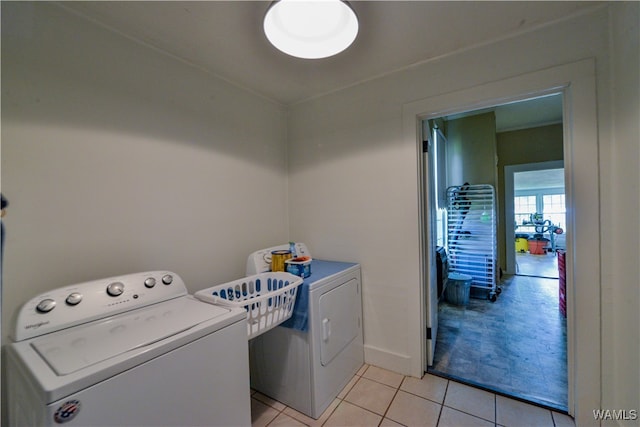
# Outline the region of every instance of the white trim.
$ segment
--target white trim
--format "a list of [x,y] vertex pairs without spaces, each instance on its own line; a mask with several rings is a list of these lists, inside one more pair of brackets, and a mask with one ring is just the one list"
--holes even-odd
[[[594,424],[592,408],[601,408],[601,279],[599,186],[598,165],[598,141],[595,68],[594,58],[553,67],[458,91],[435,96],[403,105],[403,136],[405,144],[420,144],[418,123],[425,119],[433,118],[563,91],[565,181],[567,198],[574,202],[571,225],[567,231],[567,276],[567,297],[569,404],[569,413],[576,418],[576,425]],[[408,297],[416,303],[410,307],[408,330],[408,349],[411,360],[411,375],[419,377],[425,370],[423,353],[425,336],[424,318],[425,302],[422,286],[424,267],[420,265],[420,279]],[[580,284],[580,292],[576,293],[576,283]],[[420,253],[420,263],[426,258]],[[412,310],[418,310],[420,314],[413,314]],[[419,170],[417,179],[421,179]]]
[[411,365],[411,361],[409,356],[402,354],[396,353],[370,345],[364,344],[364,350],[365,360],[367,364],[378,366],[384,366],[388,369],[404,375],[411,375],[410,369]]

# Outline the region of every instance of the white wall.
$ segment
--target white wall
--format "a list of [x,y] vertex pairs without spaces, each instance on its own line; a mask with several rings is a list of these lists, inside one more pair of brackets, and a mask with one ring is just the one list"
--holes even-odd
[[[603,266],[602,291],[604,306],[602,311],[605,327],[603,337],[604,407],[640,410],[640,221],[640,176],[638,168],[640,161],[640,36],[639,28],[640,14],[640,3],[636,2],[615,3],[611,10],[612,35],[611,66],[613,77],[610,88],[612,96],[611,111],[611,122],[605,127],[610,133],[607,137],[611,143],[602,151],[603,201],[602,217],[603,225],[603,252],[610,253]],[[640,420],[636,421],[628,425],[640,425]]]
[[[587,58],[597,59],[600,165],[594,165],[601,183],[602,256],[603,408],[630,409],[639,407],[638,318],[638,221],[638,3],[616,3],[603,9],[533,32],[454,54],[290,108],[288,149],[284,144],[287,119],[282,108],[73,16],[51,4],[2,2],[2,191],[9,199],[3,297],[3,343],[13,310],[33,294],[57,286],[130,271],[168,267],[182,276],[193,291],[243,274],[245,256],[256,248],[276,244],[288,237],[307,242],[317,258],[362,262],[366,360],[405,373],[416,356],[417,343],[406,332],[414,328],[416,301],[408,301],[419,285],[417,179],[416,149],[403,141],[401,107],[409,102]],[[290,171],[287,195],[287,156]]]
[[[618,142],[613,138],[637,136],[638,99],[629,94],[619,105],[631,104],[628,113],[637,119],[634,123],[613,122],[611,115],[611,77],[609,63],[609,8],[599,8],[569,20],[526,34],[456,53],[292,107],[289,120],[289,147],[290,169],[289,192],[292,238],[307,242],[317,257],[359,261],[363,269],[364,324],[367,361],[402,372],[409,372],[420,351],[409,331],[415,330],[417,304],[409,299],[414,298],[419,287],[417,177],[416,146],[402,142],[402,106],[413,101],[460,90],[587,58],[596,58],[599,143],[602,164],[593,166],[594,173],[612,178],[602,179],[601,204],[603,230],[609,230],[618,215],[623,215],[631,223],[638,224],[638,210],[628,211],[629,204],[637,207],[638,177],[632,175],[629,184],[635,186],[637,192],[625,202],[616,184],[630,178],[621,166],[638,159],[637,142]],[[637,266],[623,261],[631,253],[638,257],[637,235],[617,241],[615,235],[605,232],[601,237],[603,250],[600,262],[603,274],[618,278],[633,277],[634,285],[616,288],[598,277],[592,279],[613,295],[603,298],[603,336],[609,336],[618,363],[622,363],[626,373],[603,362],[603,403],[613,410],[637,398],[640,373],[637,361],[637,343],[638,331],[637,313],[638,307]],[[637,6],[609,5],[619,20]],[[621,64],[614,77],[632,80],[634,70]],[[637,36],[628,41],[619,34],[616,39],[626,50],[637,49]],[[623,313],[612,315],[618,308],[614,304],[623,303],[628,307]],[[630,149],[633,160],[622,159]],[[633,298],[622,301],[627,291]],[[635,20],[637,34],[637,13],[630,13]],[[611,135],[614,129],[623,135]],[[611,350],[603,345],[603,353]],[[614,258],[617,270],[613,273]]]
[[247,254],[257,248],[287,242],[286,161],[286,112],[284,108],[73,15],[50,3],[2,2],[2,192],[11,202],[4,222],[7,233],[4,264],[3,311],[3,343],[15,308],[41,291],[92,279],[152,269],[169,269],[182,276],[191,292],[243,276]]

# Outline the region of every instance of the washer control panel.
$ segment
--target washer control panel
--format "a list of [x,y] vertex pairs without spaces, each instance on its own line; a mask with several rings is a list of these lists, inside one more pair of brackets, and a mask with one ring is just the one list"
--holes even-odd
[[19,341],[95,320],[105,318],[126,311],[187,295],[186,285],[177,274],[167,271],[152,271],[107,278],[58,288],[34,297],[22,306],[18,312],[13,333],[13,340]]

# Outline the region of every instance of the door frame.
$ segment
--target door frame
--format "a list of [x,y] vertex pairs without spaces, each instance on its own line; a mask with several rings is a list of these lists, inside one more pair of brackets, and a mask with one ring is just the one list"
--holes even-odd
[[[435,249],[437,245],[436,233],[437,233],[433,206],[435,206],[435,194],[433,181],[435,176],[434,171],[431,166],[437,160],[433,157],[436,141],[434,141],[427,120],[421,123],[422,128],[421,137],[423,141],[422,154],[419,158],[421,179],[419,190],[420,206],[421,242],[421,253],[425,255],[421,260],[421,282],[426,289],[425,296],[425,305],[430,308],[425,310],[425,323],[426,333],[425,349],[425,366],[434,361],[435,345],[437,339],[438,325],[437,308],[438,304],[436,258]],[[435,316],[430,315],[435,308]]]
[[[434,96],[402,105],[403,140],[416,148],[418,189],[421,181],[422,121],[464,111],[469,111],[550,94],[563,93],[563,145],[565,156],[565,192],[567,199],[572,201],[574,209],[569,215],[566,238],[567,252],[574,255],[567,258],[566,273],[567,295],[568,411],[576,420],[577,425],[593,423],[592,408],[601,408],[601,298],[600,209],[596,80],[594,59],[587,59],[576,62],[553,67],[457,91]],[[419,323],[409,325],[409,338],[417,343],[411,366],[413,376],[421,376],[426,370],[426,328],[425,279],[425,253],[419,253],[419,279],[416,291],[419,306]],[[426,235],[424,222],[418,224],[421,239]],[[418,209],[422,210],[422,196],[417,193]],[[575,292],[576,283],[580,283],[580,293]],[[430,213],[420,212],[419,218]],[[421,252],[426,249],[419,245]]]
[[515,192],[514,183],[514,174],[518,172],[533,171],[564,168],[564,160],[554,160],[550,161],[504,166],[505,202],[505,247],[506,251],[505,258],[505,262],[506,274],[516,274],[515,240],[509,236],[515,236],[515,227],[513,222],[506,219],[514,217],[514,196]]

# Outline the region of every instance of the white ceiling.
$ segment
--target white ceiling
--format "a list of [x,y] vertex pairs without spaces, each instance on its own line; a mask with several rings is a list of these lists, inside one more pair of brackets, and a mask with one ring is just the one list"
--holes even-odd
[[564,169],[562,168],[556,169],[540,170],[519,172],[514,174],[514,187],[515,191],[522,190],[557,189],[564,189]]
[[277,50],[268,43],[262,30],[262,18],[270,3],[265,1],[72,1],[58,4],[126,36],[165,52],[236,85],[284,105],[290,105],[366,81],[376,77],[473,46],[484,44],[548,24],[597,6],[599,2],[481,1],[351,1],[360,21],[360,32],[353,45],[346,51],[328,59],[308,60],[292,58]]
[[546,96],[514,102],[482,109],[464,112],[443,117],[446,120],[452,120],[460,118],[493,111],[496,119],[496,132],[503,132],[554,124],[562,123],[563,115],[562,94],[554,94]]
[[521,129],[525,127],[533,127],[561,123],[563,116],[563,110],[562,95],[558,94],[524,101],[497,106],[495,109],[496,121],[496,131],[499,132]]

